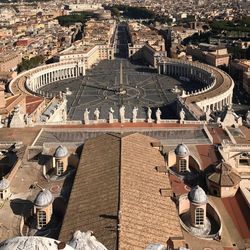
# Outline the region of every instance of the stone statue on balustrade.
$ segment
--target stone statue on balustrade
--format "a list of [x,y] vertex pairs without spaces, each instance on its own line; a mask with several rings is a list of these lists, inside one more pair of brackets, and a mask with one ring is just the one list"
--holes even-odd
[[10,121],[9,127],[10,125],[10,127],[21,128],[26,126],[26,125],[25,121],[24,116],[20,110],[20,105],[18,105],[14,107],[13,115]]
[[114,121],[114,111],[112,107],[109,109],[109,123],[113,123]]
[[89,113],[90,113],[86,107],[84,114],[84,124],[87,124],[87,126],[90,122],[89,117]]
[[122,105],[119,110],[120,118],[120,122],[123,123],[125,122],[125,107],[126,106]]
[[32,117],[28,116],[27,119],[27,126],[33,126],[34,125],[33,122]]
[[147,112],[147,122],[150,123],[152,122],[152,110],[149,106]]
[[138,107],[134,107],[132,112],[133,118],[132,117],[132,122],[135,123],[137,122],[137,119]]
[[247,111],[245,119],[248,125],[250,125],[250,111]]
[[96,119],[96,122],[98,122],[100,117],[100,112],[98,108],[96,108],[94,112],[94,115]]
[[160,109],[158,108],[156,112],[156,123],[160,123],[161,121],[161,115],[162,113]]
[[185,111],[182,109],[184,108],[182,108],[179,114],[180,122],[182,125],[184,123],[185,117]]
[[205,113],[206,122],[209,122],[211,118],[210,116],[211,112],[210,108],[209,107]]
[[2,115],[0,115],[0,128],[2,128],[4,126],[2,122]]
[[27,126],[32,126],[33,124],[32,118],[27,114],[24,115],[24,120]]

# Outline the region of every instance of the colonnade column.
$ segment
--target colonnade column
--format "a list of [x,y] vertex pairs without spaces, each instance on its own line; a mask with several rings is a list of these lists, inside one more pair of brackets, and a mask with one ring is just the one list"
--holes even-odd
[[161,74],[161,66],[162,65],[158,64],[158,74]]

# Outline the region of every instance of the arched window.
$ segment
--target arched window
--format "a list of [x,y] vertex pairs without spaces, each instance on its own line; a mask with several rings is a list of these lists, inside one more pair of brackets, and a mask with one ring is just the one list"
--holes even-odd
[[46,215],[45,211],[38,211],[38,216],[37,214],[38,218],[38,227],[41,228],[45,226],[46,224]]
[[186,159],[180,159],[179,162],[179,171],[181,172],[185,172],[187,169],[187,163]]
[[202,208],[196,208],[195,211],[195,224],[198,225],[204,225],[204,209]]
[[62,175],[63,173],[63,162],[59,161],[57,163],[57,175]]

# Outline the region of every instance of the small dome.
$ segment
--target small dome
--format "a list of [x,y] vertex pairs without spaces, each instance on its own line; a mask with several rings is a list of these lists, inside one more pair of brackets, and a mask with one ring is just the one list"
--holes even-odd
[[[56,250],[60,249],[69,250],[74,250],[73,248],[66,244],[57,240],[50,238],[38,236],[23,236],[21,237],[15,237],[4,241],[0,243],[0,249],[3,250],[20,250],[20,249],[24,250],[43,249]],[[58,247],[63,246],[60,248]]]
[[189,155],[189,150],[188,148],[185,144],[181,143],[182,144],[178,144],[175,150],[175,154],[180,157],[185,157]]
[[68,151],[67,148],[61,145],[56,149],[55,153],[55,157],[58,158],[62,158],[68,155]]
[[149,244],[146,248],[145,250],[161,250],[165,249],[163,245],[158,243],[155,244],[154,242],[153,244]]
[[1,191],[6,189],[10,186],[10,182],[6,179],[4,178],[0,180],[0,189]]
[[188,197],[190,201],[190,202],[194,203],[201,204],[207,203],[207,196],[205,192],[201,187],[197,185],[198,186],[196,186],[189,192]]
[[94,237],[96,236],[93,236],[91,231],[88,231],[85,233],[78,230],[74,234],[72,240],[71,239],[68,243],[69,247],[70,245],[73,249],[78,250],[107,250],[107,248]]
[[53,196],[49,190],[43,189],[45,190],[40,191],[36,197],[35,201],[34,202],[35,205],[39,207],[45,207],[52,203],[53,199]]

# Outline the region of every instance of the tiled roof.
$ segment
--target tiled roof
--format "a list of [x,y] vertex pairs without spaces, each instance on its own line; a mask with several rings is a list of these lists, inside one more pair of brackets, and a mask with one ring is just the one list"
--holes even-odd
[[43,101],[43,98],[39,97],[31,96],[26,96],[26,113],[30,114],[34,112],[37,108]]
[[210,181],[215,183],[221,186],[222,187],[231,187],[236,185],[240,182],[241,178],[237,173],[233,171],[231,166],[224,162],[220,162],[215,168],[215,172],[211,174],[208,178]]
[[161,188],[170,189],[170,184],[168,175],[156,171],[154,167],[164,165],[164,160],[159,150],[151,147],[151,142],[156,139],[139,134],[133,134],[122,138],[121,167],[121,179],[120,210],[120,226],[119,249],[123,250],[132,249],[144,249],[151,243],[166,243],[169,237],[182,237],[182,233],[175,205],[171,198],[166,196],[161,196],[160,191]]
[[216,154],[215,147],[212,145],[198,145],[194,146],[196,147],[198,154],[195,155],[198,156],[201,162],[201,170],[204,170],[211,165],[216,163],[217,161],[218,163],[218,155]]
[[[160,189],[166,190],[170,189],[170,184],[168,175],[156,171],[156,166],[160,166],[164,165],[164,160],[159,150],[152,147],[150,143],[157,140],[137,133],[133,134],[107,134],[88,140],[85,144],[76,175],[59,239],[63,241],[69,240],[75,230],[79,230],[83,231],[92,230],[96,238],[109,249],[117,249],[119,243],[119,249],[143,249],[151,243],[160,243],[165,244],[169,237],[183,237],[176,208],[174,203],[168,195],[161,195]],[[118,230],[118,221],[120,230]],[[172,192],[164,192],[167,194]]]
[[119,191],[119,176],[120,154],[120,138],[112,135],[105,134],[94,139],[90,139],[85,143],[82,155],[78,167],[66,212],[60,234],[59,239],[63,241],[68,241],[76,230],[80,230],[84,232],[89,230],[93,231],[96,238],[110,250],[116,249],[117,231],[117,222]]

